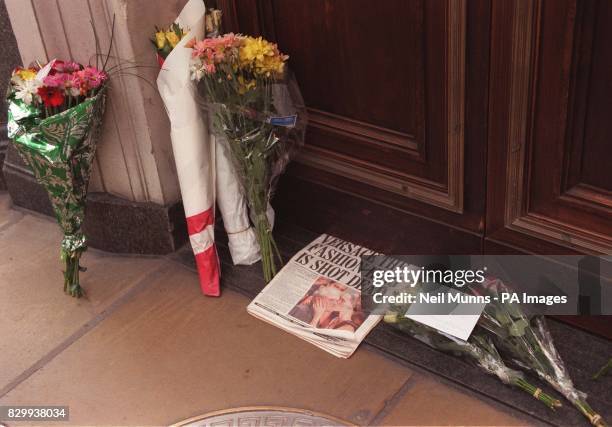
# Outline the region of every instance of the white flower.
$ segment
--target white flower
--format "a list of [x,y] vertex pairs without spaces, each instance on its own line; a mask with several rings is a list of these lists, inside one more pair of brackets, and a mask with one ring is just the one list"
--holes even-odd
[[15,95],[16,99],[20,99],[28,105],[29,105],[35,100],[37,101],[41,99],[37,93],[38,88],[42,86],[42,82],[37,79],[32,79],[30,80],[21,80],[16,86],[16,91]]
[[193,58],[190,63],[190,70],[191,80],[200,81],[204,75],[203,64],[200,58]]

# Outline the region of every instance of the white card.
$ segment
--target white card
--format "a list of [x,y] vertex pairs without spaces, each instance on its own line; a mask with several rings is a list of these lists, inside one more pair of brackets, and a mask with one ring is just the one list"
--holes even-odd
[[467,341],[480,317],[479,315],[406,315],[406,317],[436,329],[437,330],[453,336],[465,341]]
[[[468,339],[479,319],[482,312],[487,304],[483,303],[445,303],[435,304],[429,303],[417,302],[410,305],[411,306],[404,316],[408,318],[465,341]],[[446,288],[444,292],[451,293],[457,293],[457,290]]]

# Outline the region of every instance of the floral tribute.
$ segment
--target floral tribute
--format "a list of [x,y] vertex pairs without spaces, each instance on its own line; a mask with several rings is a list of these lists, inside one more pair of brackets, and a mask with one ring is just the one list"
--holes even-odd
[[18,67],[13,71],[10,82],[9,99],[13,94],[15,100],[21,101],[26,105],[39,109],[43,112],[45,117],[60,113],[94,96],[101,88],[108,78],[107,73],[91,66],[83,66],[77,63],[54,60],[41,69],[37,67],[23,68]]
[[163,66],[164,61],[170,53],[185,36],[190,31],[186,31],[182,28],[177,23],[173,23],[168,29],[160,29],[156,27],[156,31],[151,41],[155,47],[157,54],[158,62],[160,66]]
[[280,52],[277,45],[264,39],[228,33],[222,36],[200,40],[192,40],[188,44],[192,49],[191,78],[198,82],[198,89],[204,100],[205,107],[212,116],[215,133],[227,139],[236,171],[244,188],[261,251],[263,274],[267,283],[275,275],[282,260],[271,231],[272,226],[267,214],[270,200],[277,178],[283,171],[295,149],[303,144],[307,116],[303,101],[297,84],[285,65],[289,57]]
[[8,134],[27,165],[32,169],[38,181],[47,191],[57,219],[64,235],[61,245],[61,259],[65,262],[64,281],[64,291],[75,298],[84,294],[79,282],[80,257],[87,247],[85,237],[81,229],[84,220],[86,195],[96,146],[96,138],[105,108],[106,90],[109,78],[108,73],[93,66],[86,66],[70,61],[54,60],[42,67],[16,68],[12,74],[7,95],[8,107]]
[[486,305],[474,330],[467,341],[461,340],[404,316],[409,305],[396,305],[383,317],[386,322],[407,333],[429,346],[465,359],[476,365],[489,374],[496,376],[504,383],[518,388],[553,410],[562,406],[561,401],[532,384],[525,374],[530,373],[549,385],[569,401],[594,427],[605,427],[607,422],[588,404],[586,394],[576,388],[562,359],[556,349],[551,335],[546,325],[544,316],[527,315],[517,303],[502,302],[501,294],[510,292],[510,288],[499,279],[489,278],[485,282],[472,284],[464,290],[471,295],[487,295],[491,297],[492,302]]

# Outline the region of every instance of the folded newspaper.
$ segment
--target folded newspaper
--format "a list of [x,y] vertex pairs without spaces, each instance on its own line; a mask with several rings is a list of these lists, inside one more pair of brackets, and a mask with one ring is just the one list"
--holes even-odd
[[251,314],[307,341],[338,357],[347,358],[351,356],[365,337],[381,319],[381,315],[366,315],[361,307],[361,256],[376,255],[374,251],[329,235],[323,234],[297,253],[248,306],[247,311]]

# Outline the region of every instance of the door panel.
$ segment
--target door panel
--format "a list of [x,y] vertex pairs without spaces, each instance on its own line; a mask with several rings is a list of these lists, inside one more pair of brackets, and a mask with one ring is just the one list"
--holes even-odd
[[612,55],[607,48],[611,39],[612,5],[607,1],[542,0],[538,1],[502,1],[493,3],[492,82],[488,174],[490,184],[487,233],[489,238],[530,248],[534,246],[533,239],[541,240],[579,252],[598,253],[612,253],[612,169],[608,167],[612,158],[611,144],[612,126],[609,116],[612,106],[612,86],[606,76],[612,69]]
[[465,210],[464,159],[466,87],[467,0],[390,0],[375,4],[366,0],[248,0],[239,2],[227,0],[218,3],[234,15],[228,21],[241,31],[265,36],[278,42],[280,48],[291,56],[290,64],[298,79],[309,111],[309,124],[306,145],[298,161],[309,168],[352,180],[348,186],[335,183],[340,190],[355,193],[373,200],[388,202],[395,207],[423,210],[426,205],[447,212],[438,214],[447,218],[450,212],[457,214],[456,220],[461,222],[461,215]]
[[[274,35],[285,51],[292,52],[291,65],[298,75],[306,102],[312,109],[333,114],[341,120],[354,120],[404,135],[414,144],[423,139],[419,126],[423,123],[424,111],[423,93],[424,69],[421,40],[424,13],[422,1],[407,2],[400,0],[385,1],[375,7],[369,4],[352,0],[338,0],[330,2],[306,2],[298,0],[277,0],[269,3],[272,15],[279,18],[274,20]],[[393,93],[385,93],[376,82],[383,79],[389,88],[393,88]],[[295,19],[282,19],[293,15],[299,18],[299,26]]]
[[[300,82],[310,114],[308,146],[312,160],[332,154],[347,160],[352,159],[354,167],[374,169],[396,179],[398,183],[416,175],[429,180],[443,190],[447,178],[440,144],[427,144],[425,120],[425,78],[426,60],[423,52],[424,6],[422,1],[407,2],[399,0],[385,2],[373,8],[364,1],[345,0],[305,2],[298,0],[267,2],[275,19],[274,33],[282,49],[293,56],[291,64]],[[442,87],[444,83],[443,63],[429,67],[438,71],[429,78],[433,87]],[[444,121],[443,105],[431,103],[430,108],[437,117],[429,117],[434,122]],[[431,41],[437,50],[444,49],[444,39]],[[299,26],[294,19],[282,19],[291,16],[299,17]],[[436,129],[440,134],[431,137],[443,137],[444,130]],[[440,63],[442,55],[431,55]]]

